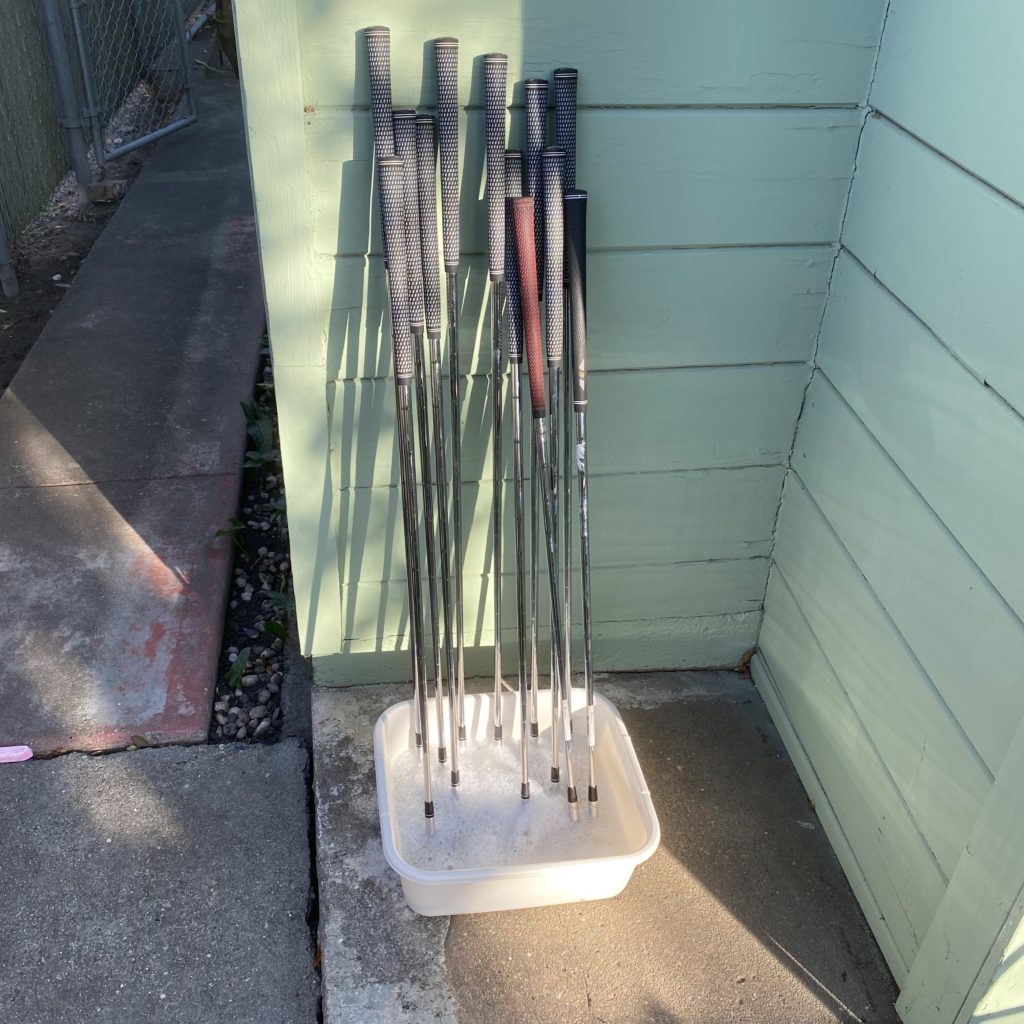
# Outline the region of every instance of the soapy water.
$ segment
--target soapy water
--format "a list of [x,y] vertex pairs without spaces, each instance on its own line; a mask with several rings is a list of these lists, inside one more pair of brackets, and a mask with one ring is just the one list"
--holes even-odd
[[[530,799],[520,796],[521,768],[519,732],[501,744],[475,735],[460,750],[461,786],[450,786],[450,764],[438,764],[432,749],[432,776],[435,813],[433,830],[426,828],[423,810],[423,774],[421,753],[413,745],[394,754],[387,778],[396,849],[407,862],[418,869],[442,871],[591,859],[631,852],[613,799],[600,799],[597,817],[592,816],[587,797],[588,775],[584,715],[575,715],[574,767],[580,820],[572,822],[566,794],[564,747],[559,751],[562,762],[561,783],[550,781],[551,757],[550,729],[543,729],[539,737],[529,739]],[[598,761],[599,794],[604,761]]]

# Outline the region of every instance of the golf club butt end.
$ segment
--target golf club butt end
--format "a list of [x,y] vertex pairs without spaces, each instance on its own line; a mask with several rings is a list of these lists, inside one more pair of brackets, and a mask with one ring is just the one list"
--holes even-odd
[[418,732],[414,734],[415,745],[418,749],[422,747],[422,735]]
[[424,802],[424,817],[428,830],[432,829],[434,821],[434,804],[432,800]]
[[596,785],[590,785],[588,789],[588,799],[590,803],[595,804],[598,802],[598,791]]
[[577,794],[575,787],[570,787],[567,791],[568,804],[571,821],[575,822],[579,822],[579,810]]
[[447,750],[445,746],[439,746],[437,752],[437,756],[438,762],[442,764],[447,762]]
[[530,734],[531,738],[539,738],[539,727],[537,722],[532,722],[530,726]]
[[451,786],[454,788],[458,788],[461,783],[461,770],[454,770],[450,772]]
[[552,765],[550,774],[551,782],[556,784],[560,782],[560,770],[558,766]]
[[495,725],[493,734],[494,742],[501,743],[503,739],[503,727],[500,725]]
[[525,783],[521,783],[521,799],[526,800],[530,799],[530,787],[528,782],[523,782]]
[[465,724],[459,726],[458,731],[458,740],[461,742],[466,742],[468,737],[467,736],[467,730]]

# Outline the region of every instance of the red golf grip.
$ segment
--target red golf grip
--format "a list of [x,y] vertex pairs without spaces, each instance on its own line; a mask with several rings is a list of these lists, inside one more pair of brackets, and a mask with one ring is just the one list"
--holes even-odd
[[536,258],[534,228],[534,199],[528,197],[511,199],[512,218],[515,234],[517,259],[520,281],[521,312],[528,367],[532,406],[534,417],[544,417],[546,408],[544,370],[536,271]]

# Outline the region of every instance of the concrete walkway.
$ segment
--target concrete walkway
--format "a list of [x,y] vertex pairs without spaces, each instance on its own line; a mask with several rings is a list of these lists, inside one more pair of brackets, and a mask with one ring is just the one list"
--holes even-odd
[[0,900],[4,921],[0,933],[0,1017],[19,1024],[68,1024],[158,1021],[167,1024],[234,1024],[246,1020],[273,1024],[316,1024],[319,993],[312,937],[307,921],[310,883],[305,750],[293,740],[270,747],[199,746],[141,750],[98,757],[74,754],[52,760],[0,765]]
[[221,637],[230,553],[227,542],[212,537],[236,510],[245,430],[238,403],[252,394],[263,325],[263,308],[238,88],[232,75],[209,76],[196,69],[200,123],[162,141],[95,247],[0,402],[0,582],[5,612],[0,618],[0,744],[28,743],[39,753],[118,748],[140,735],[150,742],[188,742],[205,738]]
[[619,706],[647,779],[662,828],[661,849],[635,873],[625,892],[613,900],[505,913],[448,918],[420,918],[406,908],[398,879],[383,859],[374,786],[372,732],[374,721],[387,706],[410,695],[408,686],[315,690],[313,728],[325,1024],[438,1024],[591,1024],[708,1024],[725,1021],[752,1024],[896,1023],[894,983],[755,688],[730,672],[603,676],[599,688]]

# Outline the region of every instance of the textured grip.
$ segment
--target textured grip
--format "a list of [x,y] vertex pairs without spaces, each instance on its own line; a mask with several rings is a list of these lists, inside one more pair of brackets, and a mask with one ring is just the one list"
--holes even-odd
[[510,200],[523,197],[522,180],[523,154],[517,150],[506,150],[505,157],[506,215],[506,264],[508,331],[508,355],[511,363],[518,364],[522,362],[522,323],[518,268]]
[[413,361],[407,304],[404,196],[404,165],[400,157],[388,156],[378,162],[379,191],[380,189],[385,251],[388,268],[390,287],[391,322],[394,351],[395,377],[401,382],[408,382],[413,376]]
[[404,163],[404,232],[406,248],[406,274],[410,325],[414,331],[422,329],[425,321],[424,312],[423,283],[421,260],[416,166],[415,111],[411,109],[394,110],[394,130],[396,154]]
[[390,61],[390,31],[387,27],[377,26],[365,29],[367,46],[375,154],[378,160],[395,154],[392,120]]
[[586,380],[587,341],[586,324],[586,220],[587,192],[580,190],[571,190],[564,195],[564,217],[569,305],[572,329],[573,361],[573,396],[575,409],[582,411],[587,406]]
[[565,152],[564,189],[567,191],[576,189],[576,117],[578,70],[573,68],[559,68],[554,71],[554,83],[556,114],[556,145]]
[[[545,79],[529,79],[524,84],[526,115],[526,178],[525,194],[535,200],[535,248],[538,253],[543,253],[542,237],[543,223],[543,197],[541,169],[541,154],[547,143],[548,83]],[[543,296],[543,263],[537,266],[538,296]]]
[[520,283],[521,307],[533,412],[535,417],[543,417],[545,413],[545,385],[540,323],[539,301],[537,296],[536,275],[537,264],[535,246],[534,221],[534,199],[528,197],[510,200]]
[[446,272],[457,271],[460,256],[459,188],[458,141],[459,134],[458,115],[458,40],[453,38],[435,39],[435,54],[437,85],[437,110],[439,138],[444,258]]
[[504,242],[504,203],[505,199],[504,162],[507,91],[507,56],[503,54],[489,54],[484,57],[485,96],[486,167],[487,171],[486,190],[488,217],[488,255],[491,281],[501,281],[504,276],[505,247]]
[[439,337],[441,332],[440,286],[438,256],[435,137],[435,123],[432,115],[421,114],[416,117],[415,128],[417,167],[418,208],[420,227],[421,255],[426,329],[429,336]]
[[564,310],[563,305],[563,291],[559,284],[563,279],[563,171],[565,155],[561,149],[547,148],[542,154],[542,178],[544,198],[544,272],[549,285],[545,302],[545,331],[547,343],[547,358],[549,365],[556,366],[561,364],[562,360]]

